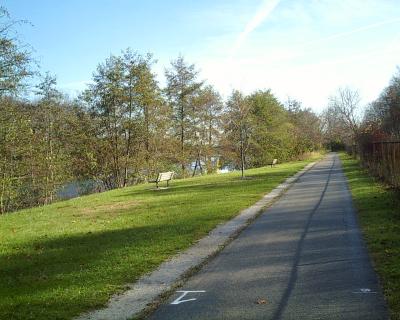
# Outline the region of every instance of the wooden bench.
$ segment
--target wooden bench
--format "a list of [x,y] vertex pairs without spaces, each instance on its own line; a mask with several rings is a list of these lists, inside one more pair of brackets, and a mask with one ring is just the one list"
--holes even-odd
[[267,164],[271,166],[271,168],[277,164],[277,159],[273,159],[270,163]]
[[159,182],[167,181],[167,188],[169,185],[169,181],[172,180],[173,176],[174,176],[174,172],[173,171],[171,172],[163,172],[159,173],[157,179],[149,181],[149,182],[156,183],[156,187],[159,188]]

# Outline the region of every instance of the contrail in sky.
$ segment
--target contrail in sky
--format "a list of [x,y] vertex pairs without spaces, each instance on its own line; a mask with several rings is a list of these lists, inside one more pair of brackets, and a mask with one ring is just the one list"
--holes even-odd
[[301,44],[305,46],[312,44],[314,44],[320,42],[328,41],[333,39],[345,37],[354,34],[379,27],[385,25],[400,22],[400,18],[389,20],[388,20],[376,23],[361,27],[348,31],[335,34],[326,37],[321,39],[311,41]]
[[279,4],[280,0],[264,0],[263,3],[251,20],[247,24],[243,31],[241,32],[236,40],[234,45],[230,53],[230,58],[234,57],[233,56],[242,45],[250,33],[254,31],[271,13]]

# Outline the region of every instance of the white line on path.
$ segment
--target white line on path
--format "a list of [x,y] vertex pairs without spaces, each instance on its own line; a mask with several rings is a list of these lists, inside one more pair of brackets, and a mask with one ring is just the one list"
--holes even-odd
[[178,304],[186,302],[191,301],[197,300],[197,298],[193,298],[184,300],[180,300],[183,298],[189,293],[202,293],[207,292],[204,290],[200,290],[196,291],[175,291],[177,292],[181,292],[182,294],[175,300],[170,304],[173,305],[178,305]]

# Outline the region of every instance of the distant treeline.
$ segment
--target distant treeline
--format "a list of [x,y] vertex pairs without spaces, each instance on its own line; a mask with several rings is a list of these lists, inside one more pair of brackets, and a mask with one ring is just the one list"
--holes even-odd
[[[40,84],[34,87],[26,87],[26,79],[38,75],[33,72],[31,54],[15,38],[10,29],[14,25],[3,8],[1,19],[3,26],[0,35],[0,213],[8,212],[23,208],[50,203],[55,200],[61,187],[72,181],[92,181],[103,189],[113,189],[145,181],[161,171],[173,170],[181,177],[202,173],[211,173],[224,166],[240,169],[266,165],[275,157],[282,161],[296,158],[321,147],[322,139],[320,120],[311,110],[302,108],[298,101],[288,101],[285,107],[269,90],[259,91],[246,95],[235,89],[224,102],[216,89],[199,79],[195,66],[187,63],[183,57],[177,57],[165,71],[166,87],[160,87],[152,70],[154,62],[152,54],[142,55],[128,49],[117,55],[113,55],[98,65],[90,84],[77,99],[71,100],[57,89],[56,78],[48,73],[40,77]],[[22,99],[21,94],[28,91],[35,94],[35,99]],[[192,162],[197,164],[193,171]]]

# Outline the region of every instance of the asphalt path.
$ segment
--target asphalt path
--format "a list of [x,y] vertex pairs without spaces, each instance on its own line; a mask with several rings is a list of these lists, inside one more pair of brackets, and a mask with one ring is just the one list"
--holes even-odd
[[386,305],[375,273],[372,266],[359,230],[347,183],[342,170],[339,158],[336,154],[330,154],[301,177],[282,197],[213,259],[194,275],[152,314],[149,319],[169,320],[188,319],[362,319],[388,319]]

